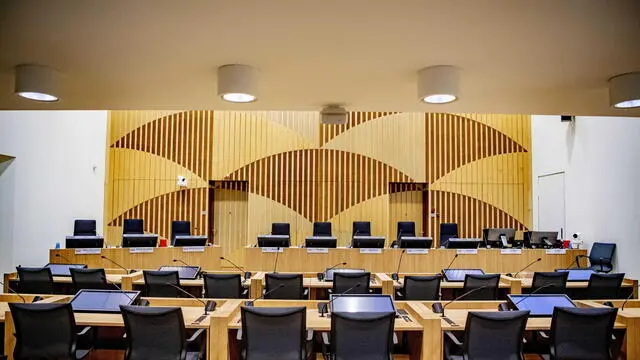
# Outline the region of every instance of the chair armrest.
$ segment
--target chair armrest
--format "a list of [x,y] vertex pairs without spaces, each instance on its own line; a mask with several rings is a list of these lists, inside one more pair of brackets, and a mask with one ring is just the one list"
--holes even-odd
[[242,339],[242,329],[238,329],[236,337],[236,340],[241,341]]
[[205,329],[198,329],[188,340],[187,338],[187,343],[191,343],[195,342],[198,338],[199,337],[204,333]]
[[244,298],[247,298],[248,296],[248,289],[244,289],[242,293],[241,292],[241,296]]
[[457,346],[461,347],[464,345],[460,341],[453,333],[449,331],[445,331],[445,335]]
[[88,326],[84,328],[83,328],[81,332],[77,333],[77,336],[83,336],[87,334],[92,328],[93,327]]
[[538,331],[539,336],[545,340],[549,340],[550,339],[550,335],[543,331]]
[[306,340],[308,341],[312,341],[314,337],[314,331],[312,330],[307,330],[307,335]]
[[396,298],[403,298],[404,296],[401,291],[396,291]]
[[323,344],[327,346],[329,346],[330,345],[329,334],[330,333],[324,332],[323,331],[322,336]]
[[307,288],[305,288],[303,294],[303,295],[307,300],[309,296],[309,289]]
[[396,345],[399,343],[397,335],[397,334],[394,330],[393,335],[393,344]]

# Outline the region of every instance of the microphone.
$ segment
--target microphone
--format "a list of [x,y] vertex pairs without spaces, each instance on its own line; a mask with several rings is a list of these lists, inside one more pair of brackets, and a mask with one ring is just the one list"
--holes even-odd
[[247,271],[230,260],[226,258],[221,256],[220,259],[226,261],[232,265],[235,268],[239,270],[244,273],[244,278],[245,280],[249,280],[251,277],[252,273]]
[[280,247],[277,247],[276,256],[274,264],[273,274],[277,274],[276,270],[278,261],[278,259],[280,251]]
[[335,268],[342,265],[342,266],[347,265],[347,262],[340,262],[342,263],[338,263],[326,269],[325,271],[333,270]]
[[319,281],[323,281],[325,277],[325,274],[331,270],[332,270],[337,267],[343,265],[341,266],[347,265],[347,262],[340,262],[342,263],[338,263],[328,268],[323,272],[318,272],[317,274],[317,278]]
[[253,306],[255,302],[255,301],[260,300],[280,289],[286,286],[284,284],[280,284],[280,285],[263,294],[259,297],[253,300],[252,300],[245,302],[245,306]]
[[328,309],[331,304],[339,297],[346,294],[356,288],[360,287],[362,283],[357,283],[345,291],[341,293],[334,296],[329,302],[325,303],[318,303],[318,310],[320,313],[320,317],[324,317],[324,314],[328,312]]
[[102,257],[100,258],[105,259],[112,263],[118,267],[122,269],[128,274],[132,273],[135,271],[133,270],[129,270],[124,267],[118,263],[111,259],[103,255],[100,256]]
[[174,262],[178,262],[188,267],[192,267],[190,265],[183,261],[179,259],[175,259],[171,260]]
[[406,249],[403,249],[399,260],[397,269],[396,273],[393,273],[392,276],[391,276],[394,281],[399,281],[399,275],[398,275],[402,261],[403,257],[406,252]]
[[455,255],[447,267],[443,270],[442,269],[443,276],[446,276],[446,271],[448,271],[451,267],[457,258],[458,258],[459,254],[456,253]]
[[207,301],[206,303],[192,294],[186,291],[180,287],[168,282],[165,282],[164,284],[172,287],[184,294],[196,300],[202,304],[203,304],[204,308],[204,315],[209,315],[209,311],[214,311],[216,306],[215,305],[215,301]]
[[56,252],[55,257],[58,257],[64,260],[65,261],[69,264],[73,263],[67,258],[58,253],[57,254]]
[[635,288],[634,288],[629,296],[626,298],[621,307],[621,310],[624,310],[624,308],[628,301],[633,297]]
[[[441,313],[441,317],[445,318],[445,310],[447,306],[454,302],[462,299],[480,290],[490,287],[490,285],[486,285],[468,291],[448,302],[443,306],[439,303],[440,302],[432,304],[433,311],[437,313]],[[445,321],[449,322],[449,319]],[[453,326],[453,322],[451,321],[451,322]]]
[[[11,288],[10,286],[6,285],[2,282],[0,282],[0,285],[4,286],[2,287],[6,286],[9,291],[10,292],[16,295],[21,299],[23,303],[26,303],[26,299],[20,294]],[[35,301],[35,298],[34,299]]]
[[523,301],[527,299],[531,296],[537,293],[542,290],[547,288],[556,287],[556,285],[554,284],[546,284],[538,288],[531,292],[514,304],[514,308],[516,306]]
[[530,263],[523,268],[518,271],[518,272],[514,274],[508,273],[505,275],[516,278],[518,274],[527,269],[536,263],[541,261],[542,259],[543,258],[539,258],[534,261]]

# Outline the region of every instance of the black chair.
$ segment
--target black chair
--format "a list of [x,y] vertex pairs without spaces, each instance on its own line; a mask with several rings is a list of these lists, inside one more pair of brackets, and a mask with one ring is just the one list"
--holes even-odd
[[[358,272],[354,273],[342,272],[333,272],[333,281],[332,294],[340,294],[350,289],[349,293],[350,294],[369,294],[370,280],[370,272]],[[358,284],[359,283],[361,285],[352,289],[351,288]]]
[[242,285],[241,274],[226,274],[204,273],[203,275],[205,294],[205,298],[219,299],[228,298],[237,299],[245,297],[246,291]]
[[371,236],[371,223],[367,221],[356,221],[351,225],[353,226],[352,237],[355,236]]
[[348,313],[334,312],[331,316],[331,331],[329,336],[323,332],[323,341],[325,358],[335,360],[392,360],[393,335],[395,312],[383,313]]
[[96,231],[96,220],[74,220],[74,227],[73,236],[96,236],[97,232]]
[[440,246],[446,247],[449,241],[449,239],[458,237],[458,227],[457,223],[441,223],[439,228],[439,232]]
[[287,274],[267,273],[265,276],[265,293],[269,293],[273,289],[280,288],[265,296],[265,299],[289,299],[294,300],[305,299],[308,294],[303,285],[303,274]]
[[621,296],[621,288],[625,273],[619,273],[607,274],[601,273],[592,273],[590,277],[586,291],[586,299],[619,299]]
[[613,341],[612,337],[613,329],[618,310],[614,308],[567,308],[555,307],[553,313],[550,332],[550,357],[555,360],[572,359],[601,359],[606,360],[613,359],[612,352]]
[[440,290],[441,276],[437,275],[433,276],[410,276],[408,275],[404,277],[404,282],[402,290],[398,295],[403,300],[410,301],[414,300],[431,301],[435,301],[440,300]]
[[191,231],[190,222],[188,221],[172,221],[171,228],[171,244],[173,245],[175,242],[175,237],[178,236],[189,236],[191,235]]
[[[450,360],[477,359],[524,360],[523,351],[523,339],[527,321],[530,311],[509,311],[505,312],[468,312],[464,336],[464,342],[460,342],[453,332],[445,331],[445,358]],[[462,356],[454,355],[452,350],[454,346],[461,350]]]
[[576,263],[580,269],[580,258],[588,258],[589,262],[589,266],[586,268],[599,272],[608,273],[613,270],[613,265],[612,263],[616,248],[616,243],[605,243],[595,242],[592,246],[591,250],[588,256],[584,255],[580,255],[576,256]]
[[271,235],[283,235],[290,236],[290,224],[288,223],[272,223],[271,230]]
[[533,277],[532,284],[530,291],[531,293],[542,294],[566,294],[566,286],[569,272],[535,272]]
[[242,351],[243,359],[250,360],[256,359],[301,360],[305,359],[312,353],[310,343],[312,336],[306,336],[306,307],[284,307],[280,308],[258,307],[241,307],[242,333]]
[[182,293],[175,287],[180,287],[179,271],[168,271],[148,270],[144,270],[143,273],[145,285],[144,285],[146,297],[181,297]]
[[313,236],[332,236],[332,227],[331,222],[314,222],[313,227]]
[[91,269],[87,268],[71,268],[69,269],[72,281],[75,291],[77,292],[83,289],[112,290],[117,288],[113,285],[108,283],[104,269],[100,268],[95,268]]
[[416,236],[415,229],[415,222],[409,221],[401,221],[397,223],[397,235],[396,240],[401,240],[399,239],[403,236],[414,237]]
[[31,303],[26,304],[20,303],[8,303],[15,326],[15,340],[14,359],[19,360],[48,359],[83,359],[91,350],[77,350],[78,337],[87,335],[92,328],[86,326],[80,333],[76,333],[76,325],[71,303],[51,303],[47,304]]
[[124,219],[123,224],[123,234],[144,234],[144,220],[142,219]]
[[53,288],[54,286],[53,277],[50,269],[46,267],[40,268],[35,268],[17,267],[17,271],[19,279],[19,292],[30,294],[53,294]]
[[464,297],[464,300],[498,300],[498,295],[500,274],[486,274],[482,275],[478,274],[466,274],[465,277],[462,293],[465,293],[475,289],[482,288]]
[[144,360],[151,359],[170,360],[201,359],[204,355],[204,341],[200,344],[198,352],[188,352],[188,348],[197,342],[198,338],[204,333],[204,329],[198,329],[190,338],[186,340],[186,332],[181,308],[171,307],[156,307],[128,306],[120,305],[126,332],[127,349],[125,355],[126,360]]

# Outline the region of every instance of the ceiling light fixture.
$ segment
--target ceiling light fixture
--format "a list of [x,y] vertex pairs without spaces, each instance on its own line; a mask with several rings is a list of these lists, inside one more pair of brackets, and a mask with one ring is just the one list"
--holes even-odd
[[612,77],[609,81],[609,95],[610,105],[615,108],[621,109],[636,108],[640,107],[640,72],[635,72],[633,73],[627,73]]
[[447,65],[439,65],[425,68],[418,72],[418,96],[421,101],[432,104],[443,104],[452,102],[458,99],[459,69],[453,66]]
[[257,98],[257,71],[253,68],[247,65],[232,64],[234,65],[225,65],[218,68],[217,79],[218,95],[227,101],[237,103],[246,103],[255,101]]
[[58,101],[56,79],[56,75],[54,71],[47,67],[36,65],[19,65],[15,67],[15,83],[14,92],[20,96],[32,100],[42,102],[53,102]]

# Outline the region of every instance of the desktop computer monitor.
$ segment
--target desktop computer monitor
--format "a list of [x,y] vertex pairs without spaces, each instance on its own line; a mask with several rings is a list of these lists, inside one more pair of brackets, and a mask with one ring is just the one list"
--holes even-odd
[[44,267],[49,268],[52,274],[52,276],[71,276],[69,268],[83,269],[88,267],[87,266],[86,264],[55,264],[49,263],[44,266]]
[[483,241],[480,239],[466,239],[454,238],[450,238],[446,245],[447,250],[448,249],[477,249]]
[[174,239],[173,247],[199,247],[206,246],[207,240],[208,240],[207,236],[201,235],[176,235]]
[[504,248],[509,245],[513,244],[515,237],[516,229],[510,228],[490,228],[486,230],[486,236],[484,240],[485,247],[500,248]]
[[507,295],[509,306],[518,310],[530,310],[530,317],[551,317],[555,307],[577,307],[570,298],[563,294],[523,294],[513,295]]
[[419,237],[402,237],[398,242],[398,248],[414,248],[427,249],[432,247],[433,242],[433,238]]
[[345,273],[361,273],[365,272],[365,269],[345,268],[336,268],[332,269],[326,269],[325,271],[324,280],[327,281],[333,281],[334,276],[333,278],[334,273],[338,272]]
[[137,291],[100,290],[91,290],[85,289],[80,291],[71,299],[71,305],[74,312],[114,313],[120,313],[120,305],[130,305],[135,303],[141,292]]
[[157,247],[158,239],[158,234],[122,234],[122,248],[139,247]]
[[358,295],[354,294],[348,294],[340,295],[332,294],[330,298],[331,309],[331,313],[396,313],[396,308],[391,295],[369,294]]
[[596,271],[589,269],[555,269],[556,272],[568,272],[568,276],[567,281],[571,281],[582,282],[589,281],[591,276]]
[[384,248],[385,239],[383,237],[361,236],[354,236],[352,240],[352,248]]
[[310,248],[337,248],[337,239],[333,237],[329,237],[313,236],[314,237],[309,237],[305,239],[305,247]]
[[463,282],[467,274],[478,275],[485,275],[484,271],[481,269],[447,269],[442,271],[445,281],[450,282]]
[[524,238],[524,242],[526,247],[531,248],[548,248],[562,246],[562,242],[558,240],[558,231],[531,231],[525,233]]
[[69,249],[76,248],[104,248],[104,236],[67,236],[65,240],[65,248]]
[[271,247],[278,248],[276,247],[286,248],[290,247],[290,237],[287,235],[265,235],[261,236],[258,236],[258,247]]
[[196,279],[201,269],[199,266],[161,266],[158,271],[177,271],[180,279],[187,279],[191,280]]

